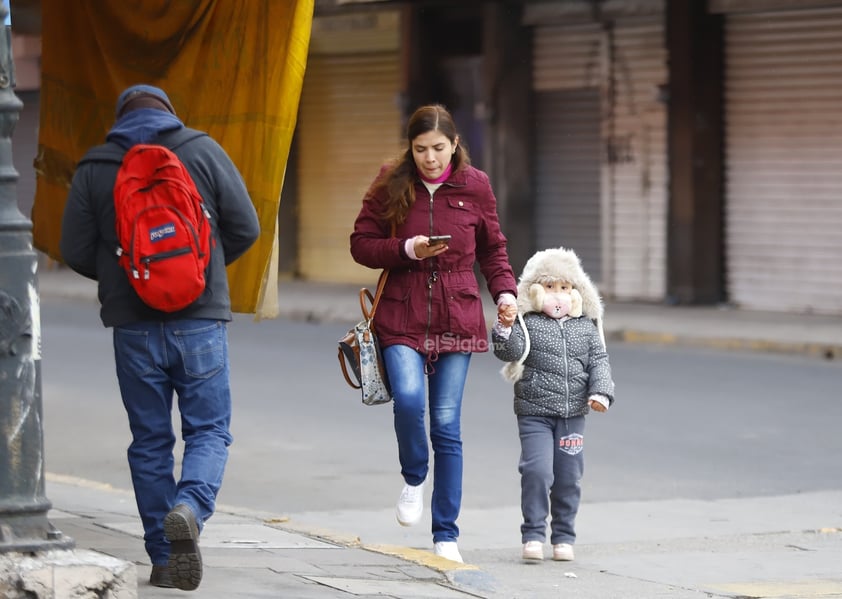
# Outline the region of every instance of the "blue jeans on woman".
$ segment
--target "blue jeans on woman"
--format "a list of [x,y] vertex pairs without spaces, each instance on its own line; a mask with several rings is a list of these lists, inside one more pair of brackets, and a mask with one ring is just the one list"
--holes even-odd
[[[144,529],[145,547],[153,565],[166,565],[169,555],[169,542],[164,537],[163,520],[175,505],[182,503],[188,506],[196,517],[199,529],[214,512],[216,498],[221,485],[232,437],[229,431],[231,415],[227,330],[226,322],[202,319],[139,322],[113,328],[113,337],[116,372],[133,439],[127,453],[137,505]],[[173,430],[171,412],[174,392],[177,396],[184,450],[179,483],[175,481],[173,451],[176,438]]]
[[[457,520],[461,506],[463,461],[461,434],[461,404],[471,353],[440,353],[428,377],[429,393],[430,427],[429,441],[434,453],[434,471],[431,509],[433,542],[456,541],[459,535]],[[429,468],[429,450],[425,416],[427,401],[424,377],[427,356],[407,346],[393,345],[383,349],[383,357],[394,399],[394,424],[397,440],[402,476],[407,484],[416,486],[425,481]]]

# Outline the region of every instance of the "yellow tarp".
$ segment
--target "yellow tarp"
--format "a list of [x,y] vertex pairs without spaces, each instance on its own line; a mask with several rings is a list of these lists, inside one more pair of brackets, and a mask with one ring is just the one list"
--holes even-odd
[[184,124],[206,131],[224,147],[242,173],[261,221],[261,237],[252,249],[229,268],[233,310],[268,317],[277,316],[277,219],[280,194],[295,124],[308,51],[313,15],[313,0],[73,0],[42,0],[42,80],[38,155],[35,160],[36,191],[32,217],[34,244],[52,258],[60,261],[59,244],[62,212],[75,164],[89,147],[102,143],[113,122],[116,97],[130,84],[147,83],[164,88]]

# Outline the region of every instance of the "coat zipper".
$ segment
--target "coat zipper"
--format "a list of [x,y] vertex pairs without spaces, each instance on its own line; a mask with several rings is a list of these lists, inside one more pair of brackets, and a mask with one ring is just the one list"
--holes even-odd
[[[437,282],[438,274],[436,270],[432,269],[429,275],[427,283],[428,290],[427,297],[427,321],[425,335],[425,341],[429,340],[429,332],[431,327],[432,311],[432,285]],[[433,191],[428,190],[430,195],[429,206],[430,207],[429,214],[430,235],[433,235]]]
[[570,404],[569,381],[568,374],[569,370],[568,353],[566,345],[566,337],[564,324],[565,320],[560,320],[559,325],[562,335],[562,347],[564,359],[564,376],[563,376],[565,391],[565,418],[569,416],[570,412]]

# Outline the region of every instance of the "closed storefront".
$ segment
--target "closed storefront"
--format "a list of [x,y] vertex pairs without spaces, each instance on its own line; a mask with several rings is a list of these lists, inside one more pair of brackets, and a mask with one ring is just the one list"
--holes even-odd
[[356,264],[349,254],[349,237],[364,194],[383,162],[393,157],[399,149],[402,138],[400,108],[399,16],[397,12],[384,11],[315,18],[311,46],[302,94],[297,132],[299,193],[298,198],[298,271],[306,280],[373,284],[377,277],[376,272]]
[[817,9],[726,14],[726,275],[730,300],[739,307],[766,310],[842,314],[842,6]]
[[577,251],[590,275],[599,283],[602,292],[618,299],[659,300],[665,294],[666,196],[666,107],[659,94],[667,78],[666,54],[663,43],[663,16],[659,9],[645,15],[624,16],[593,22],[558,22],[547,24],[539,10],[527,11],[527,23],[534,25],[533,87],[535,100],[534,143],[535,234],[537,248],[565,245]]
[[584,267],[595,281],[603,281],[603,256],[604,244],[602,192],[602,78],[601,73],[602,37],[598,26],[585,25],[578,27],[536,27],[534,64],[535,116],[534,183],[535,195],[535,240],[537,249],[565,246],[575,250],[582,260]]

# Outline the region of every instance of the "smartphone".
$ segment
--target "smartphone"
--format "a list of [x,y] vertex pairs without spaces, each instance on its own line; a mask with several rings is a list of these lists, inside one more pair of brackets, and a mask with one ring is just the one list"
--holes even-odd
[[453,236],[450,235],[438,235],[434,236],[429,236],[429,245],[436,245],[449,242]]

